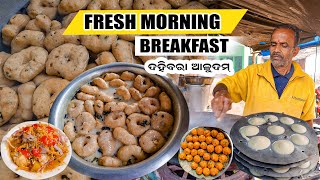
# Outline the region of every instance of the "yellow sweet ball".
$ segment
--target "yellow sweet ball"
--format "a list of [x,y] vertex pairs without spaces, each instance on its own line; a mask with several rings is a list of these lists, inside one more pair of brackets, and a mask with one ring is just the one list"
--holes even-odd
[[219,162],[224,163],[228,161],[228,157],[226,155],[222,154],[219,156]]
[[210,136],[206,137],[205,143],[206,142],[207,144],[211,144],[213,140],[214,139]]
[[211,143],[214,147],[215,146],[219,145],[219,140],[215,139],[213,139]]
[[199,156],[203,156],[205,152],[205,150],[203,149],[198,149],[198,154]]
[[202,174],[206,176],[209,176],[210,175],[210,171],[209,168],[204,168]]
[[204,142],[202,142],[201,141],[200,148],[206,150],[207,146],[208,145]]
[[198,139],[200,143],[201,142],[203,142],[207,139],[206,138],[204,135],[200,135]]
[[217,162],[215,165],[215,169],[216,167],[219,171],[223,169],[224,165],[220,162]]
[[198,136],[205,134],[204,133],[204,129],[202,128],[198,128],[197,131]]
[[207,136],[211,136],[211,134],[210,130],[205,130],[204,132],[204,136],[209,137]]
[[199,137],[197,136],[193,136],[192,139],[193,137],[193,141],[194,143],[199,141]]
[[222,145],[224,147],[228,147],[229,143],[230,142],[226,139],[224,139],[220,141],[220,145]]
[[194,142],[193,145],[194,150],[195,149],[199,149],[200,147],[200,142]]
[[191,168],[195,170],[199,165],[197,164],[199,163],[193,162],[191,164]]
[[193,140],[192,136],[191,135],[187,135],[186,138],[186,142],[192,142]]
[[205,168],[207,167],[207,161],[202,161],[199,163],[200,167]]
[[211,153],[214,152],[214,148],[215,149],[213,145],[212,144],[208,144],[210,145],[207,145],[207,152]]
[[197,135],[197,129],[193,129],[192,128],[191,133],[193,136]]
[[188,143],[188,147],[190,150],[193,149],[193,144],[194,143],[190,142]]
[[219,172],[219,170],[218,169],[213,167],[213,168],[210,169],[210,175],[212,176],[216,176]]
[[215,166],[215,162],[213,160],[209,160],[208,163],[208,168],[210,169],[214,167]]
[[211,160],[215,161],[213,162],[218,162],[219,158],[220,157],[216,154],[212,154],[211,156]]
[[179,159],[184,160],[186,159],[186,154],[183,152],[179,154]]
[[201,167],[197,167],[196,169],[196,173],[199,175],[201,175],[203,170],[202,169]]
[[186,149],[188,145],[187,142],[183,142],[182,141],[181,146],[182,149]]
[[186,160],[189,161],[189,162],[193,160],[193,156],[189,154],[189,155],[186,156]]
[[192,149],[191,152],[191,154],[192,156],[196,156],[198,152],[196,149]]
[[220,141],[224,139],[225,137],[223,133],[219,132],[216,137],[216,139]]
[[187,149],[184,149],[184,153],[187,155],[191,154],[191,150],[189,148],[185,148]]
[[223,148],[221,145],[217,145],[219,146],[215,146],[215,153],[220,154],[222,152]]
[[228,147],[224,147],[223,149],[223,153],[224,155],[228,155],[231,154],[231,149]]
[[214,129],[214,130],[211,131],[211,135],[212,137],[216,137],[218,133],[218,131]]
[[204,153],[203,158],[205,160],[210,160],[211,157],[209,153]]
[[194,162],[199,163],[201,161],[201,157],[199,155],[195,155],[197,156],[194,156],[193,160]]

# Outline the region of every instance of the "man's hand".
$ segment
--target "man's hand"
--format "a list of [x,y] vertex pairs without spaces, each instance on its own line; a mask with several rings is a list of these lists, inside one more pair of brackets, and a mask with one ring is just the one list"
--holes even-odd
[[215,92],[214,97],[211,102],[211,106],[216,118],[218,119],[222,119],[226,113],[227,111],[231,109],[232,102],[231,97],[227,90],[220,90]]

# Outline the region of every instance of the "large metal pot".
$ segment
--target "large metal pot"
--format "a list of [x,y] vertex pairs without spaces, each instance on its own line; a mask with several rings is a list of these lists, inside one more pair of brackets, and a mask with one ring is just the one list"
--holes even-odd
[[112,168],[104,167],[92,164],[84,160],[75,153],[73,153],[69,165],[72,168],[81,173],[97,179],[131,179],[145,175],[159,168],[173,157],[178,150],[180,145],[180,141],[185,132],[188,130],[189,120],[189,111],[185,100],[177,86],[172,83],[169,79],[160,76],[147,73],[142,65],[123,63],[116,63],[112,64],[99,66],[85,72],[72,81],[70,83],[59,95],[52,106],[49,118],[49,122],[62,130],[64,126],[64,118],[69,103],[81,86],[89,82],[94,78],[99,76],[107,72],[116,72],[130,71],[134,73],[149,77],[150,78],[166,91],[172,100],[175,121],[172,132],[165,145],[156,153],[147,159],[136,164],[118,168]]

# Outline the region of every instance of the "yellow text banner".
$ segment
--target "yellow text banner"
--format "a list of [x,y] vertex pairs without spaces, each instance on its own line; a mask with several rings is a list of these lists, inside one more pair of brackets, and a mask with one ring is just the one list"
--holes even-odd
[[230,34],[235,28],[246,12],[246,9],[209,9],[193,10],[187,9],[189,10],[83,10],[79,11],[65,31],[63,35],[100,35],[123,34],[141,34],[139,35],[148,34]]

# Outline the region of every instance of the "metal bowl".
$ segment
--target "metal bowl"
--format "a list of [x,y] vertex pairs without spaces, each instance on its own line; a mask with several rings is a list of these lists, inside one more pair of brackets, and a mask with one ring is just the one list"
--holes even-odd
[[127,166],[116,168],[105,167],[96,165],[86,161],[80,157],[75,153],[73,152],[69,166],[77,171],[96,179],[131,179],[143,176],[159,168],[172,158],[179,149],[180,144],[180,140],[188,129],[189,121],[189,113],[186,101],[177,86],[172,83],[170,79],[156,75],[147,73],[142,65],[123,63],[115,63],[106,65],[99,66],[85,72],[73,80],[69,84],[59,95],[52,106],[49,117],[49,122],[51,123],[60,129],[63,129],[64,125],[64,118],[67,113],[67,107],[69,103],[81,86],[89,82],[94,78],[99,76],[107,72],[113,72],[117,73],[119,72],[128,71],[148,77],[151,79],[169,95],[172,101],[175,123],[172,131],[165,145],[157,152],[145,160],[138,163]]

